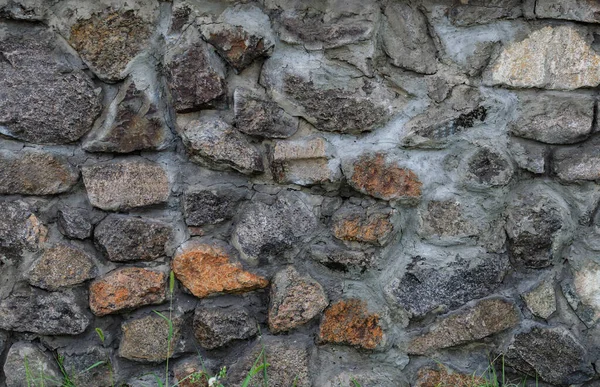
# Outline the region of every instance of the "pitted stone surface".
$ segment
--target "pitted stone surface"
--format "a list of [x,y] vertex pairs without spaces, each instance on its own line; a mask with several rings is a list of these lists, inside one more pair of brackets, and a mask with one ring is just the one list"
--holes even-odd
[[332,343],[345,344],[367,349],[374,349],[383,341],[383,331],[380,325],[380,318],[378,314],[369,312],[368,308],[365,302],[358,299],[340,300],[333,304],[325,311],[323,319],[320,326],[318,340],[322,343]]
[[549,280],[544,280],[522,294],[522,297],[531,313],[543,319],[548,319],[557,309],[555,290],[551,281]]
[[570,305],[582,321],[589,327],[593,327],[600,319],[600,303],[596,296],[598,289],[598,279],[600,276],[600,264],[590,260],[585,262],[579,268],[571,267],[571,277],[563,281],[562,285],[562,289],[565,296]]
[[298,129],[298,120],[287,113],[278,104],[247,89],[241,88],[237,88],[234,93],[234,102],[235,124],[237,129],[242,132],[250,135],[268,138],[286,138],[292,136]]
[[500,19],[513,19],[522,16],[522,5],[520,0],[496,0],[492,1],[482,0],[474,0],[476,1],[459,2],[450,9],[449,14],[450,19],[453,24],[459,26],[467,26],[488,23]]
[[209,187],[205,189],[200,189],[190,188],[184,192],[183,203],[183,212],[187,226],[198,226],[216,224],[231,218],[235,215],[240,203],[247,195],[248,191],[230,184],[223,184]]
[[235,340],[243,340],[248,339],[258,334],[258,324],[248,311],[240,307],[227,308],[211,307],[200,307],[195,310],[193,325],[195,337],[203,348],[208,349],[213,349],[224,346]]
[[34,286],[53,291],[57,290],[64,287],[68,287],[79,284],[94,277],[96,272],[96,267],[91,257],[85,251],[68,244],[63,243],[47,248],[39,259],[35,261],[28,273],[29,282]]
[[77,239],[85,239],[91,236],[93,226],[88,215],[88,211],[84,209],[74,208],[67,208],[69,207],[59,210],[57,223],[59,229],[62,234],[70,238]]
[[540,18],[544,18],[563,19],[591,23],[600,23],[600,4],[593,0],[537,0],[535,10],[535,15]]
[[42,382],[47,386],[57,387],[62,385],[61,381],[62,377],[61,373],[52,355],[35,344],[27,342],[16,342],[11,347],[8,352],[4,367],[4,373],[6,376],[6,387],[22,387],[27,386],[32,383],[32,379],[37,380],[41,374],[48,378]]
[[172,317],[172,323],[173,331],[171,339],[171,345],[168,345],[169,331],[169,325],[167,321],[159,316],[148,316],[128,321],[123,323],[121,327],[122,331],[122,336],[119,348],[119,356],[131,360],[139,362],[162,362],[168,357],[172,356],[180,339],[182,319],[179,317]]
[[352,241],[370,244],[380,246],[386,245],[394,234],[394,226],[392,218],[395,212],[392,208],[379,205],[374,205],[367,208],[346,203],[332,215],[332,231],[334,236],[338,239],[344,241]]
[[8,201],[4,202],[0,202],[0,211],[3,215],[0,219],[0,257],[5,261],[19,260],[23,251],[37,251],[46,240],[48,231],[47,227],[35,214],[33,208],[23,201]]
[[595,137],[577,146],[564,147],[556,150],[553,155],[552,160],[553,163],[552,168],[556,176],[561,180],[567,183],[589,181],[595,181],[600,179],[600,174],[598,168],[600,161],[600,154],[598,151],[598,145],[600,138]]

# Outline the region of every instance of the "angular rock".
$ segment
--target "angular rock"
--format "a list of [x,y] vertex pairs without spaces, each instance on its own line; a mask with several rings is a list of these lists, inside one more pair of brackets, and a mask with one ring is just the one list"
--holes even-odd
[[542,144],[535,142],[513,137],[509,138],[508,148],[513,160],[514,160],[519,167],[535,174],[543,174],[546,169],[546,160],[549,153],[549,148]]
[[260,150],[254,145],[242,134],[220,118],[209,116],[204,116],[197,120],[189,122],[184,128],[181,134],[183,142],[192,161],[209,168],[223,170],[232,169],[245,174],[262,173],[264,169]]
[[600,56],[591,45],[592,39],[587,30],[582,27],[571,25],[561,25],[557,26],[547,26],[530,33],[528,37],[521,41],[511,43],[505,46],[496,60],[488,69],[485,78],[487,83],[493,85],[502,85],[519,88],[543,88],[548,89],[571,90],[583,87],[596,87],[600,82]]
[[184,193],[183,200],[183,212],[187,226],[198,226],[216,224],[231,218],[236,214],[239,203],[248,195],[247,189],[239,188],[231,184],[222,184],[208,187],[204,189],[192,188],[187,189]]
[[[27,342],[16,342],[10,348],[3,368],[6,379],[5,382],[6,387],[24,387],[38,384],[51,387],[57,387],[62,386],[63,377],[52,355],[48,353],[37,345]],[[46,378],[42,381],[39,380],[41,374]]]
[[341,300],[335,303],[325,310],[319,330],[318,341],[321,343],[345,344],[366,349],[374,349],[383,341],[383,331],[379,323],[379,315],[370,313],[365,302],[358,299],[350,299],[348,300]]
[[261,202],[254,202],[243,211],[233,231],[232,242],[241,254],[242,259],[254,265],[260,262],[268,262],[283,255],[289,251],[293,251],[317,226],[318,222],[305,196],[299,193],[291,192],[279,195],[275,203],[269,206]]
[[84,251],[71,245],[63,243],[59,243],[47,249],[39,259],[35,261],[27,275],[31,285],[52,291],[79,284],[94,277],[96,273],[96,267],[91,257]]
[[412,339],[408,346],[408,354],[423,355],[433,351],[476,341],[514,327],[520,322],[519,308],[513,303],[499,298],[493,298],[480,301],[473,305],[437,321],[427,332]]
[[385,246],[395,234],[394,226],[392,219],[396,211],[393,208],[382,205],[372,205],[364,207],[348,203],[346,203],[332,215],[331,223],[332,234],[341,241],[366,243],[378,246]]
[[80,172],[63,157],[48,152],[33,150],[22,150],[18,152],[13,152],[6,150],[0,150],[0,194],[46,195],[60,194],[69,190],[76,184]]
[[43,0],[5,0],[1,6],[0,4],[0,18],[29,21],[41,21],[45,19],[47,11]]
[[92,320],[88,311],[80,306],[72,293],[63,293],[57,292],[49,293],[32,290],[28,293],[14,293],[0,301],[0,329],[21,332],[29,332],[41,335],[77,335],[83,333]]
[[386,53],[392,60],[393,65],[420,73],[429,74],[434,74],[437,70],[436,48],[428,30],[427,20],[423,14],[414,6],[404,3],[395,2],[387,5],[384,10],[385,20],[383,24],[382,35],[383,47]]
[[122,80],[127,76],[127,68],[132,59],[138,55],[148,43],[153,29],[150,24],[139,16],[132,9],[122,12],[110,11],[100,12],[92,15],[88,18],[79,21],[71,27],[69,39],[71,46],[77,50],[85,62],[96,75],[103,80],[110,82]]
[[591,133],[593,123],[595,102],[593,96],[581,95],[567,95],[561,94],[538,93],[534,94],[524,94],[519,96],[518,118],[510,126],[511,133],[516,136],[551,144],[568,144],[578,142],[584,139]]
[[422,318],[427,314],[434,311],[438,312],[452,310],[462,306],[472,300],[485,297],[493,293],[501,283],[507,271],[509,265],[508,258],[504,255],[494,256],[490,255],[480,258],[467,260],[461,257],[444,267],[432,267],[422,262],[423,258],[415,257],[408,267],[404,275],[392,281],[385,290],[389,299],[405,310],[413,318]]
[[167,201],[170,192],[169,185],[169,180],[166,172],[159,164],[136,158],[93,165],[82,168],[83,179],[90,203],[95,207],[111,211],[124,210],[156,204]]
[[553,284],[550,280],[544,280],[537,284],[532,288],[522,294],[522,297],[531,313],[540,318],[547,319],[557,310],[556,301],[556,297]]
[[363,154],[348,167],[344,168],[344,173],[348,180],[349,185],[363,193],[384,200],[397,200],[402,202],[413,203],[421,198],[421,188],[422,184],[417,176],[412,170],[405,168],[401,168],[397,163],[386,160],[386,155],[379,153],[374,154]]
[[[58,355],[62,357],[63,366],[68,373],[71,381],[75,386],[98,387],[111,386],[114,371],[112,366],[108,360],[110,357],[110,350],[99,346],[93,346],[91,347],[58,349]],[[100,362],[104,363],[90,369],[91,366]]]
[[481,147],[467,154],[461,163],[460,170],[461,177],[466,187],[475,191],[504,186],[510,182],[514,173],[512,162],[509,157],[502,152],[488,147]]
[[90,308],[95,315],[102,316],[138,308],[147,305],[160,304],[166,300],[166,283],[167,277],[165,273],[153,270],[135,267],[124,267],[112,271],[91,283],[89,289],[89,300]]
[[22,201],[13,201],[11,202],[0,202],[0,213],[3,215],[0,218],[0,258],[4,261],[15,261],[21,258],[21,254],[24,250],[33,251],[38,250],[45,241],[48,229],[35,215],[32,208],[26,203]]
[[61,233],[69,238],[76,239],[85,239],[91,236],[93,226],[88,216],[89,211],[84,209],[66,207],[58,211],[57,218],[57,222],[58,228]]
[[535,15],[539,18],[563,19],[589,23],[600,23],[600,4],[593,0],[537,0],[535,8]]
[[293,141],[276,141],[273,143],[269,153],[270,164],[274,179],[279,183],[290,183],[305,186],[310,186],[316,184],[324,184],[337,182],[342,178],[339,161],[335,158],[335,150],[324,138],[320,137],[311,137]]
[[479,24],[484,24],[501,19],[514,19],[522,16],[522,0],[496,0],[492,1],[486,0],[474,0],[476,1],[461,2],[453,6],[448,12],[450,21],[457,26],[467,26]]
[[405,99],[395,94],[381,82],[363,76],[362,72],[351,67],[343,66],[338,62],[325,60],[320,54],[288,49],[279,49],[265,62],[261,75],[261,81],[274,101],[285,108],[288,113],[305,119],[319,130],[347,134],[356,134],[374,130],[384,125],[405,103]]
[[241,293],[264,288],[270,283],[264,278],[244,270],[240,263],[232,261],[230,255],[225,246],[216,243],[210,244],[192,241],[181,247],[173,259],[172,268],[178,280],[196,297],[204,298],[214,294],[225,293]]
[[163,222],[146,218],[135,217],[112,214],[108,216],[97,225],[94,234],[94,240],[97,247],[110,261],[119,262],[144,261],[150,261],[166,255],[166,249],[172,238],[173,230],[171,226]]
[[278,104],[247,89],[241,88],[237,88],[234,92],[234,103],[235,125],[238,130],[244,133],[255,136],[267,138],[286,138],[292,136],[298,129],[298,119],[288,114]]
[[476,387],[486,385],[484,384],[489,382],[482,377],[474,375],[464,374],[453,372],[449,372],[446,366],[442,365],[437,369],[433,369],[428,367],[420,369],[417,374],[417,379],[415,382],[414,387],[438,387],[442,386],[465,387]]
[[224,346],[235,340],[243,340],[248,339],[258,334],[258,324],[255,318],[251,316],[247,310],[241,307],[224,308],[214,307],[200,307],[195,310],[193,325],[195,337],[203,348],[209,350]]
[[225,80],[226,69],[222,61],[201,38],[199,32],[194,28],[187,28],[181,37],[177,42],[169,46],[165,59],[166,75],[167,83],[170,89],[173,106],[178,113],[196,111],[203,108],[219,106],[227,92]]
[[505,226],[508,238],[510,250],[514,261],[517,265],[532,268],[542,268],[552,265],[560,256],[560,252],[566,244],[569,237],[569,225],[568,221],[570,217],[567,205],[557,194],[546,188],[533,186],[516,192],[510,201],[506,211],[507,222]]
[[28,142],[44,144],[62,144],[74,142],[90,130],[101,109],[101,98],[91,79],[75,65],[70,64],[69,58],[76,64],[76,59],[71,57],[67,48],[60,44],[55,35],[48,30],[37,25],[9,25],[1,23],[6,32],[0,39],[0,56],[5,59],[0,62],[0,89],[2,93],[0,100],[0,134]]
[[330,242],[323,242],[312,245],[309,249],[309,253],[311,258],[332,270],[346,272],[357,269],[363,272],[375,265],[375,259],[374,255],[366,252],[349,250],[343,247],[338,246]]
[[216,48],[217,52],[238,72],[251,65],[254,60],[261,57],[270,55],[274,47],[275,39],[271,32],[269,17],[265,14],[256,5],[238,5],[226,9],[218,18],[215,23],[201,24],[200,29],[205,40]]
[[305,324],[321,313],[328,306],[328,299],[322,286],[316,281],[308,275],[302,276],[291,265],[284,270],[277,273],[272,280],[268,318],[269,330],[274,333],[278,333],[291,330],[297,327]]
[[458,86],[453,88],[450,96],[439,104],[428,109],[423,113],[416,115],[405,124],[403,137],[401,139],[401,146],[423,148],[443,148],[451,141],[462,134],[484,123],[487,117],[488,109],[483,103],[483,97],[476,88],[465,86]]
[[420,226],[418,231],[421,236],[431,239],[438,238],[441,240],[449,240],[453,238],[458,238],[475,234],[476,232],[473,225],[463,216],[464,210],[459,202],[452,200],[431,200],[427,205],[426,209],[423,210],[420,217]]
[[597,293],[600,288],[598,281],[600,277],[600,265],[593,261],[588,260],[580,267],[571,267],[571,277],[562,282],[562,286],[563,292],[570,305],[586,326],[590,328],[596,324],[600,318],[600,300],[598,300]]
[[508,347],[504,355],[506,365],[534,378],[538,375],[541,380],[556,385],[569,385],[582,383],[593,378],[595,373],[586,350],[572,333],[564,327],[550,327],[535,325],[515,335],[512,342]]
[[82,145],[83,149],[90,152],[105,152],[128,153],[141,150],[161,150],[165,148],[172,138],[171,132],[165,121],[162,111],[163,107],[156,100],[158,91],[154,90],[155,94],[138,89],[134,81],[130,79],[123,84],[103,115],[97,122],[94,129],[87,137]]
[[595,137],[577,146],[563,147],[557,150],[553,153],[552,168],[555,175],[562,181],[567,182],[595,181],[600,180],[600,170],[598,167],[600,164],[600,151],[598,147],[600,143],[600,138]]
[[169,326],[168,322],[159,316],[148,316],[124,322],[121,327],[122,335],[119,347],[119,356],[131,360],[139,362],[152,362],[157,363],[165,361],[167,357],[172,357],[181,337],[181,333],[182,317],[177,317],[171,318],[173,330],[170,346],[168,341],[169,335]]

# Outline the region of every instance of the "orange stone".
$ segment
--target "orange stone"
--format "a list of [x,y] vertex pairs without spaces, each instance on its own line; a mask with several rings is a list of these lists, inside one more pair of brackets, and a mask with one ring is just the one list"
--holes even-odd
[[366,349],[374,349],[383,340],[383,331],[379,323],[379,314],[369,314],[366,302],[356,299],[340,300],[325,311],[319,333],[319,341],[323,343],[330,343],[347,344],[362,347]]
[[386,162],[384,154],[378,153],[374,155],[363,155],[355,162],[349,184],[359,191],[377,198],[388,200],[404,200],[413,201],[420,198],[422,185],[417,176],[412,170],[398,167],[396,164]]
[[244,270],[240,263],[231,261],[229,255],[221,245],[192,242],[180,250],[173,259],[172,268],[176,276],[189,291],[197,297],[201,298],[220,293],[242,293],[266,287],[270,282],[264,278]]
[[423,368],[418,371],[417,380],[414,387],[477,387],[487,385],[489,384],[483,378],[473,375],[468,375],[456,373],[449,373],[447,369],[441,366],[441,370],[437,370],[428,368]]
[[90,307],[93,313],[98,316],[102,316],[147,305],[163,303],[166,299],[166,283],[167,275],[162,272],[136,267],[126,267],[120,269],[114,270],[103,277],[92,282],[89,289],[89,297]]

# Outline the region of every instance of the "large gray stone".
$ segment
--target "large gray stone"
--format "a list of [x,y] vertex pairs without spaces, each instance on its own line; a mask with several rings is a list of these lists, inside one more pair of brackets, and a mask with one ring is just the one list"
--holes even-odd
[[572,182],[595,181],[600,180],[600,137],[593,137],[593,138],[577,146],[563,147],[554,151],[552,159],[552,169],[555,175],[561,180],[565,182]]
[[31,150],[23,150],[16,152],[5,150],[0,150],[0,194],[46,195],[59,194],[69,190],[77,183],[79,176],[79,171],[62,156],[43,151]]
[[488,23],[500,19],[513,19],[522,16],[522,0],[473,0],[465,2],[457,2],[448,12],[450,20],[454,25],[461,26],[467,26]]
[[0,258],[3,262],[18,261],[24,251],[37,251],[45,240],[48,231],[46,227],[35,214],[33,209],[26,203],[22,201],[13,201],[11,202],[0,202],[0,213],[3,215],[0,218]]
[[90,130],[101,109],[101,97],[90,78],[73,64],[77,62],[59,42],[52,32],[38,25],[32,25],[1,23],[0,27],[3,31],[0,35],[0,74],[0,134],[29,142],[47,144],[61,144],[74,142]]
[[244,188],[239,188],[231,184],[224,184],[207,187],[209,188],[190,188],[184,191],[183,202],[183,212],[187,226],[198,226],[216,224],[233,217],[236,213],[240,202],[248,196],[249,192]]
[[223,170],[233,169],[245,174],[262,173],[264,169],[260,150],[248,140],[245,136],[219,117],[211,116],[204,116],[199,119],[189,122],[183,129],[181,136],[187,151],[193,161],[206,167]]
[[535,7],[535,15],[539,18],[562,19],[591,23],[600,23],[600,4],[594,0],[537,0]]
[[96,227],[94,234],[94,241],[99,250],[110,260],[116,262],[145,261],[151,261],[166,255],[166,249],[172,238],[173,231],[171,226],[163,222],[146,218],[133,217],[113,214],[108,216],[101,222]]
[[93,226],[89,214],[90,211],[82,208],[66,207],[58,211],[57,218],[57,224],[60,232],[69,238],[76,239],[85,239],[91,236]]
[[562,290],[565,297],[575,312],[585,325],[589,328],[593,327],[600,319],[600,301],[597,296],[600,286],[600,264],[590,260],[585,260],[581,265],[571,265],[571,275],[562,282]]
[[391,59],[393,65],[420,73],[429,74],[434,74],[437,70],[436,48],[429,32],[426,18],[416,6],[405,3],[398,2],[388,3],[384,10],[385,20],[383,24],[382,35],[383,47],[386,53]]
[[298,129],[298,120],[287,113],[273,101],[261,96],[254,92],[244,88],[236,88],[234,95],[234,103],[235,125],[238,130],[244,133],[255,136],[269,138],[286,138],[292,136]]
[[3,369],[4,371],[6,387],[21,387],[40,386],[57,387],[62,386],[63,377],[56,362],[50,353],[48,353],[38,345],[26,342],[16,342],[10,347]]
[[50,247],[46,248],[41,257],[35,261],[27,275],[31,285],[53,291],[66,287],[74,286],[94,277],[97,271],[94,262],[88,253],[72,245],[64,243],[60,243]]
[[556,297],[553,283],[551,279],[545,279],[536,284],[531,288],[521,294],[521,296],[530,312],[534,315],[544,319],[548,319],[557,310]]
[[258,323],[246,308],[238,307],[223,308],[217,307],[200,307],[195,310],[193,323],[194,335],[202,347],[209,350],[224,346],[235,340],[243,340],[248,339],[258,334]]

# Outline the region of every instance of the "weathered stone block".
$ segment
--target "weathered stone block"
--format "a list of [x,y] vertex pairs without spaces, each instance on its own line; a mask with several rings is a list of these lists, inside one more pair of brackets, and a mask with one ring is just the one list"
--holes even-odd
[[35,261],[27,275],[30,283],[34,286],[53,291],[57,290],[64,287],[68,287],[79,284],[94,277],[96,273],[96,267],[94,262],[90,256],[85,251],[68,244],[60,243],[46,249],[40,258]]
[[522,294],[522,297],[531,313],[540,318],[547,319],[557,310],[556,297],[553,282],[550,280],[543,280]]
[[57,218],[57,224],[60,232],[69,238],[76,239],[85,239],[91,236],[93,226],[88,215],[89,211],[85,209],[66,207],[58,211]]
[[600,23],[600,4],[593,0],[537,0],[535,8],[535,15],[539,18],[563,19],[589,23]]
[[422,210],[419,221],[420,225],[418,232],[423,237],[441,242],[446,242],[450,243],[461,240],[459,238],[476,235],[477,232],[473,224],[464,216],[465,212],[461,203],[453,200],[433,200],[428,202],[426,207]]
[[243,188],[239,188],[231,184],[224,184],[207,187],[206,189],[190,188],[184,192],[183,201],[183,210],[186,223],[189,226],[198,226],[216,224],[231,218],[236,214],[239,204],[244,198],[248,196],[248,191]]
[[460,166],[460,172],[463,183],[468,189],[476,191],[505,186],[510,182],[514,174],[514,168],[511,160],[504,152],[488,147],[482,147],[470,152],[468,152],[463,159]]
[[558,149],[553,153],[552,164],[552,169],[555,175],[561,180],[565,182],[572,182],[595,181],[600,179],[600,152],[598,146],[600,142],[600,138],[593,138],[577,146],[565,147]]
[[374,254],[366,252],[350,250],[346,248],[337,245],[331,242],[321,242],[312,245],[309,249],[309,253],[311,258],[332,270],[346,272],[356,270],[363,272],[375,265],[375,258]]
[[543,174],[547,167],[547,156],[549,155],[550,151],[548,146],[535,142],[513,137],[509,137],[508,149],[513,159],[519,167],[535,174]]
[[226,308],[214,307],[200,307],[195,310],[193,325],[194,331],[194,335],[202,347],[209,350],[224,346],[235,340],[243,340],[248,339],[258,334],[258,324],[256,320],[246,309],[239,307]]
[[594,261],[586,260],[581,266],[577,267],[571,266],[571,276],[562,282],[562,289],[564,294],[571,307],[588,328],[592,328],[600,319],[600,301],[597,296],[600,286],[599,280],[600,278],[600,265]]
[[26,203],[22,201],[14,201],[10,202],[0,202],[0,213],[3,214],[0,218],[0,256],[5,261],[15,261],[20,259],[21,255],[24,250],[35,251],[39,249],[46,238],[48,232],[47,228],[34,213],[32,208]]
[[236,88],[234,95],[234,103],[235,125],[238,130],[244,133],[255,136],[269,138],[286,138],[292,136],[298,129],[298,119],[288,114],[281,107],[271,100],[261,96],[256,93],[244,88]]
[[62,386],[62,375],[55,361],[50,354],[35,344],[27,342],[16,342],[10,348],[3,368],[7,387],[25,387],[37,382],[42,374],[47,379],[39,382],[45,386],[54,387]]
[[[97,346],[89,347],[67,348],[58,350],[58,355],[62,357],[63,367],[69,374],[69,378],[73,384],[89,387],[105,387],[111,385],[113,381],[114,370],[112,365],[107,361],[110,357],[111,351],[105,348]],[[100,362],[104,363],[90,369],[94,365]]]
[[395,234],[394,230],[393,217],[396,211],[389,207],[378,205],[373,205],[366,207],[346,203],[333,214],[331,227],[334,236],[338,239],[344,241],[366,243],[378,246],[385,246]]
[[159,316],[147,316],[125,322],[121,325],[122,333],[121,341],[119,347],[119,356],[131,360],[139,362],[152,362],[157,363],[165,361],[168,357],[172,357],[181,337],[181,333],[182,317],[172,317],[172,322],[173,332],[170,346],[168,341],[169,335],[169,325],[167,321]]
[[513,19],[522,16],[522,0],[474,0],[476,1],[461,2],[453,6],[448,12],[449,18],[454,25],[461,26],[467,26],[487,23],[501,19]]
[[368,349],[375,349],[382,341],[384,336],[379,320],[380,318],[378,314],[370,313],[365,302],[357,299],[350,299],[336,302],[326,309],[319,330],[318,342],[327,343],[345,344]]

